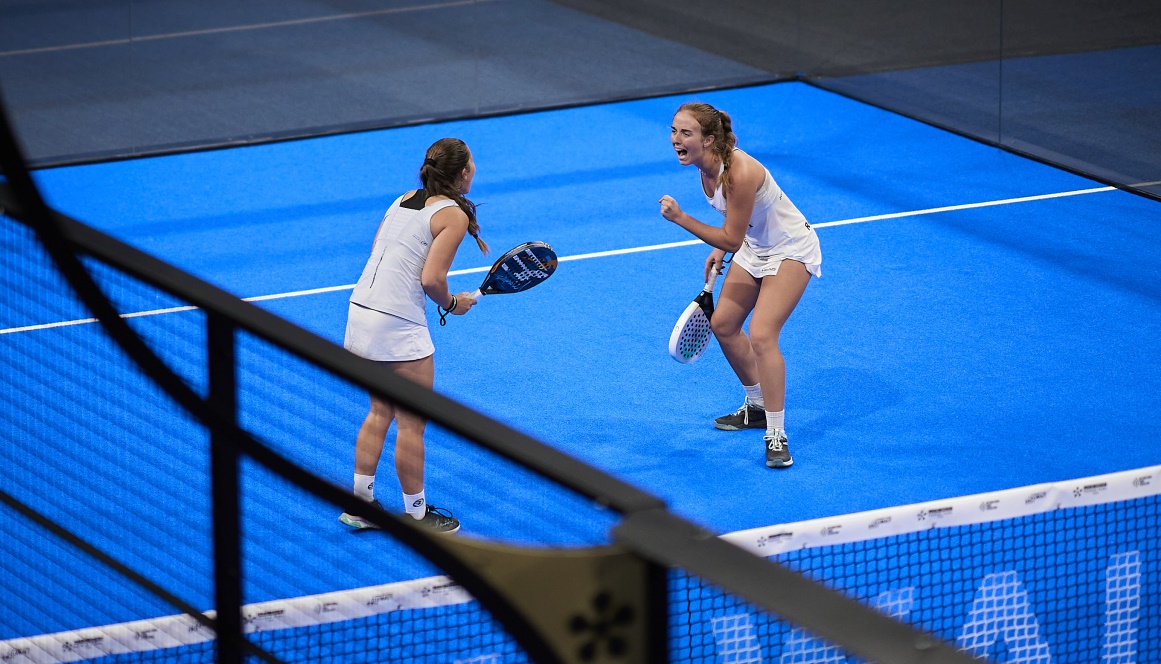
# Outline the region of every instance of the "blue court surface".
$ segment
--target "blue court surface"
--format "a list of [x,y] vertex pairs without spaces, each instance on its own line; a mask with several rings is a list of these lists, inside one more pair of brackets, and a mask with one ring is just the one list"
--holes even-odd
[[[464,242],[452,270],[484,267],[502,250],[526,240],[547,240],[563,259],[555,276],[522,294],[486,298],[469,314],[440,327],[430,304],[438,391],[663,498],[674,511],[719,533],[1161,464],[1161,286],[1161,207],[1146,200],[800,83],[771,85],[156,158],[40,171],[36,175],[51,203],[63,211],[243,297],[274,296],[258,304],[341,345],[349,290],[363,267],[380,217],[393,198],[416,185],[416,172],[426,146],[442,136],[461,136],[473,150],[478,172],[472,193],[491,258]],[[695,171],[679,167],[668,140],[670,119],[678,104],[696,97],[731,113],[740,146],[763,162],[820,233],[824,277],[813,281],[782,335],[788,377],[787,424],[795,465],[783,471],[765,468],[760,431],[718,432],[711,420],[740,406],[742,391],[716,344],[696,363],[682,366],[669,357],[666,344],[675,319],[702,286],[702,263],[709,249],[687,234],[659,216],[657,199],[669,193],[692,215],[712,224],[720,219],[701,196]],[[329,479],[348,483],[358,412],[349,435],[315,465]],[[379,494],[391,506],[397,489],[385,454]],[[451,275],[452,292],[474,289],[480,273]],[[452,504],[469,534],[472,505]],[[331,515],[318,527],[345,535]]]

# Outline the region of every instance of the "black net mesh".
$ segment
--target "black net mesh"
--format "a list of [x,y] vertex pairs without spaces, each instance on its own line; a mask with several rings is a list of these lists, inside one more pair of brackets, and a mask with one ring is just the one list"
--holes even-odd
[[[429,421],[424,436],[425,460],[425,492],[431,505],[449,509],[462,521],[465,535],[502,543],[569,547],[602,545],[609,542],[609,530],[617,519],[616,513],[598,508],[592,502]],[[367,392],[245,331],[238,336],[239,421],[280,454],[348,491],[353,488],[355,439],[371,404]],[[375,495],[389,512],[403,512],[402,489],[394,473],[393,447],[397,426],[391,425],[376,476]],[[322,521],[329,530],[337,515],[332,508]]]
[[[30,230],[10,218],[0,216],[0,273],[4,280],[0,387],[12,418],[4,417],[1,490],[200,611],[214,607],[208,432],[139,371],[76,300]],[[240,464],[244,618],[248,638],[284,661],[490,662],[528,660],[524,652],[480,605],[439,569],[383,531],[351,531],[336,520],[341,510],[245,457]],[[215,656],[214,633],[32,522],[6,510],[1,517],[0,656],[7,662],[91,659],[209,661]],[[440,427],[428,425],[426,489],[435,503],[453,510],[465,525],[459,536],[504,543],[569,548],[606,544],[617,515]],[[349,491],[352,483],[355,435],[369,406],[367,392],[251,334],[236,333],[239,424],[280,455]],[[208,392],[205,314],[108,265],[86,258],[85,265],[119,312],[154,352],[199,394]],[[393,483],[392,432],[386,441],[379,492],[388,511],[402,513],[400,489]]]
[[[827,546],[812,546],[777,554],[773,559],[892,617],[912,625],[976,657],[996,662],[1145,662],[1161,643],[1161,601],[1156,595],[1161,551],[1152,535],[1161,520],[1161,497],[1155,495],[1136,499],[1047,511],[1019,517],[967,525],[933,527],[903,534]],[[671,654],[673,661],[774,661],[795,662],[848,661],[840,648],[801,629],[752,608],[696,577],[674,572],[671,576]],[[804,530],[807,524],[788,524],[782,532]]]
[[[21,504],[111,556],[199,611],[214,606],[208,434],[131,363],[78,304],[27,227],[0,215],[3,397],[13,415],[0,421],[5,441],[0,489]],[[1161,647],[1161,598],[1151,591],[1161,582],[1161,553],[1153,536],[1161,522],[1161,498],[1149,489],[1157,476],[1153,470],[1122,478],[1140,498],[1122,499],[1118,484],[1102,480],[1062,488],[1076,501],[1111,494],[1101,502],[1047,502],[1056,508],[987,522],[940,523],[954,508],[906,512],[924,524],[898,534],[838,544],[805,545],[775,555],[778,562],[980,658],[996,661],[1133,662]],[[481,605],[437,567],[382,530],[348,531],[337,522],[339,508],[245,457],[240,464],[244,621],[248,640],[284,661],[523,662],[528,655]],[[89,659],[211,661],[216,656],[214,634],[7,503],[0,511],[0,656],[9,663]],[[618,515],[439,426],[428,425],[426,487],[432,501],[453,509],[464,525],[459,537],[553,549],[606,545]],[[265,446],[345,491],[351,486],[354,438],[369,403],[364,390],[252,333],[236,334],[239,422]],[[688,573],[673,569],[668,576],[668,651],[672,661],[845,661],[842,649]],[[86,258],[88,269],[129,324],[197,393],[207,391],[205,314],[110,265]],[[400,513],[400,487],[393,483],[389,432],[379,470],[379,496],[389,512]],[[971,498],[983,512],[1000,502]],[[775,544],[783,536],[775,532],[757,545]],[[1048,500],[1039,491],[1022,502]],[[904,514],[874,521],[872,529]]]
[[[209,551],[195,542],[208,536],[210,520],[205,432],[140,372],[87,315],[54,270],[30,230],[6,217],[0,217],[3,329],[0,339],[0,390],[10,416],[0,420],[2,439],[0,489],[133,568],[151,570],[150,577],[182,598],[204,606],[212,594]],[[196,329],[197,313],[183,312],[164,320],[130,319],[130,324],[177,356],[199,352],[185,342],[169,343]],[[115,302],[135,309],[167,300],[140,282],[103,268],[93,273]],[[83,574],[64,566],[53,579],[62,592],[44,597],[65,602],[84,597],[72,587]],[[84,627],[66,614],[46,606],[43,632]],[[95,603],[117,605],[115,596]]]

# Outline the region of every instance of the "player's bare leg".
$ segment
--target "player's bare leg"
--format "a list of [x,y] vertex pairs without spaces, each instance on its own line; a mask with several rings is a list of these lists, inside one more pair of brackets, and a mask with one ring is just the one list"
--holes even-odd
[[390,424],[395,416],[395,408],[390,404],[371,395],[371,407],[359,430],[356,440],[355,461],[355,470],[356,474],[371,476],[375,475]]
[[755,355],[764,398],[767,422],[766,445],[767,465],[774,468],[789,467],[793,462],[789,453],[783,421],[786,391],[785,380],[785,362],[779,343],[781,330],[801,298],[811,276],[802,263],[791,260],[783,260],[776,275],[764,277],[749,327],[751,344]]
[[741,328],[756,302],[760,287],[760,282],[742,269],[731,269],[727,273],[711,322],[711,327],[727,360],[742,384],[746,395],[742,405],[738,410],[715,419],[714,424],[716,428],[724,430],[736,430],[765,427],[764,414],[756,357],[750,339]]
[[784,260],[779,269],[777,275],[764,277],[749,328],[751,346],[754,352],[759,376],[768,410],[783,410],[785,403],[785,363],[779,344],[781,330],[801,298],[811,277],[805,266],[798,261]]
[[[424,433],[426,425],[425,419],[404,409],[397,409],[396,416],[397,431],[395,447],[395,460],[396,472],[403,490],[407,494],[418,494],[424,490]],[[396,374],[431,390],[434,380],[434,355],[419,360],[393,363],[389,365]]]
[[[396,408],[397,433],[395,447],[395,461],[396,471],[403,493],[405,511],[425,526],[440,534],[451,534],[459,531],[460,523],[446,510],[436,508],[427,503],[424,488],[425,449],[424,442],[426,419],[417,414],[402,408]],[[396,363],[393,369],[398,375],[431,390],[434,378],[434,355],[420,360]]]
[[[385,437],[392,420],[396,421],[395,461],[396,471],[404,496],[405,511],[422,520],[428,511],[424,494],[424,435],[426,419],[373,396],[370,410],[361,427],[356,440],[356,494],[377,504],[373,494],[374,479],[385,442]],[[394,373],[429,389],[433,386],[434,372],[433,355],[419,360],[383,363]],[[372,524],[359,517],[344,513],[340,518],[343,523],[356,528],[374,528]]]
[[750,339],[742,328],[747,317],[754,307],[759,295],[761,282],[743,270],[739,269],[732,269],[728,271],[711,319],[711,328],[729,364],[744,385],[753,385],[759,383],[759,378],[755,355]]

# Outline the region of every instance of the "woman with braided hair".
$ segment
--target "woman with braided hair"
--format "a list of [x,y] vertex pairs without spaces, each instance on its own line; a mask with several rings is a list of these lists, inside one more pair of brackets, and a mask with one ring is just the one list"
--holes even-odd
[[[354,354],[379,362],[396,374],[430,389],[434,380],[434,346],[427,326],[426,299],[434,301],[442,313],[463,316],[476,304],[469,292],[450,294],[446,277],[463,238],[470,233],[485,255],[489,247],[480,239],[474,204],[467,199],[476,168],[468,147],[460,138],[442,138],[429,147],[419,173],[422,189],[409,191],[397,198],[386,212],[376,234],[370,256],[350,298],[344,346]],[[395,468],[402,489],[404,510],[423,525],[442,535],[458,532],[460,524],[448,511],[428,505],[424,490],[424,435],[426,419],[371,395],[371,407],[356,437],[354,493],[375,504],[374,480],[390,423],[396,421]],[[341,523],[356,529],[375,527],[360,516],[345,513],[340,516]]]
[[[720,228],[700,221],[682,211],[674,199],[667,195],[660,198],[661,214],[714,248],[704,263],[707,282],[711,269],[723,270],[725,253],[734,252],[710,326],[747,396],[740,410],[715,419],[715,427],[728,431],[763,427],[767,467],[786,468],[794,463],[789,452],[784,419],[785,391],[785,362],[779,346],[780,331],[803,294],[811,276],[821,277],[821,251],[816,233],[761,163],[737,147],[729,115],[705,103],[686,103],[679,108],[672,120],[671,140],[680,164],[696,166],[702,190],[709,204],[725,217]],[[752,311],[748,335],[741,327]]]

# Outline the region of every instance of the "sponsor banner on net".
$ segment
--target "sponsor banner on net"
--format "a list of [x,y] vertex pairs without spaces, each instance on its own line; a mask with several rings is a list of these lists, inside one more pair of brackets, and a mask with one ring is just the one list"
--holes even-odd
[[1042,484],[908,505],[733,532],[720,536],[726,540],[763,557],[800,549],[856,542],[936,528],[968,525],[1021,517],[1052,510],[1076,508],[1161,494],[1161,465],[1141,469],[1073,480]]
[[[261,632],[357,619],[405,609],[418,609],[466,603],[474,598],[447,577],[439,576],[363,588],[253,604],[242,607],[243,629],[246,633]],[[216,638],[213,631],[191,616],[181,614],[153,619],[9,640],[0,642],[0,664],[43,664],[75,661],[110,655],[148,651],[201,643]],[[205,615],[212,619],[216,614],[211,610]]]

